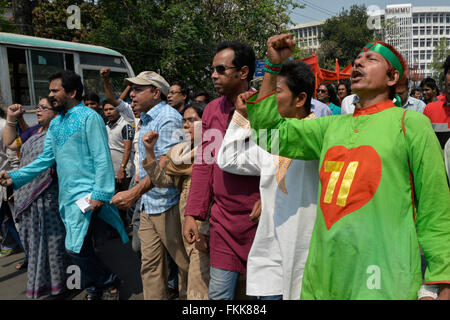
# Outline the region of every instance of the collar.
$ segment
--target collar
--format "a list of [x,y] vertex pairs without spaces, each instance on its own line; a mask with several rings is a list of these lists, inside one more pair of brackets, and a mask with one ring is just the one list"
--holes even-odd
[[140,118],[144,123],[149,117],[149,121],[155,119],[164,107],[167,104],[163,101],[162,101],[153,107],[147,112],[146,113],[142,112],[141,113],[141,118]]
[[117,121],[113,124],[112,125],[110,121],[107,122],[107,124],[111,129],[119,124],[123,119],[123,118],[124,117],[120,116]]
[[377,113],[393,107],[395,106],[392,100],[386,100],[384,101],[379,103],[368,107],[360,108],[355,108],[353,115],[353,117],[356,117],[362,115],[367,115]]

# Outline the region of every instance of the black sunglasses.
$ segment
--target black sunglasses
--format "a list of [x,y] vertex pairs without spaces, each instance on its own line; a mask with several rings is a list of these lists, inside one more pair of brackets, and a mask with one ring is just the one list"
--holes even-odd
[[220,65],[216,65],[218,66],[211,66],[211,73],[214,73],[215,70],[217,73],[222,75],[226,73],[224,72],[229,69],[238,68],[240,67],[235,66],[229,67],[231,66]]
[[317,89],[317,93],[326,93],[327,91],[328,90],[321,89]]

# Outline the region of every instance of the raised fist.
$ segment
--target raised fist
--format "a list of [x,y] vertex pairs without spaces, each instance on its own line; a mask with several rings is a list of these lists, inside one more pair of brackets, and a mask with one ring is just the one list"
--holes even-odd
[[109,80],[110,72],[110,68],[105,67],[100,70],[100,76],[105,80]]
[[10,106],[9,106],[7,110],[7,119],[10,121],[14,121],[18,119],[25,111],[20,104],[14,104]]
[[158,139],[159,135],[157,132],[151,131],[144,135],[143,140],[142,140],[145,147],[149,150],[153,150],[154,147]]
[[296,42],[293,38],[293,34],[283,34],[279,35],[276,35],[269,38],[267,42],[267,58],[271,63],[276,64],[281,64],[290,56],[294,53],[295,49]]

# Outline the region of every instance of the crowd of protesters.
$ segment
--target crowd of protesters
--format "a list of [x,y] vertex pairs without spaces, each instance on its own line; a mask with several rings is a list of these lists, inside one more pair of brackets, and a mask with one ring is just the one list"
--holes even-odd
[[[65,297],[67,265],[77,265],[81,271],[81,281],[87,300],[118,300],[123,281],[99,258],[97,249],[110,238],[120,237],[124,244],[131,239],[132,248],[139,258],[144,300],[232,300],[238,297],[266,300],[324,299],[450,299],[450,128],[450,55],[443,63],[444,74],[441,89],[433,78],[424,78],[418,87],[411,87],[406,62],[396,49],[380,40],[368,43],[354,60],[350,81],[316,83],[312,69],[302,61],[287,61],[296,46],[291,34],[283,34],[269,38],[263,81],[258,92],[254,87],[255,53],[248,44],[238,41],[223,42],[217,46],[212,62],[211,77],[215,92],[191,88],[182,81],[167,82],[163,74],[144,70],[134,77],[125,78],[126,88],[118,97],[111,88],[109,67],[101,69],[97,79],[104,85],[104,97],[83,87],[80,76],[71,71],[62,70],[49,78],[49,95],[41,99],[36,107],[37,125],[29,127],[23,117],[24,109],[18,104],[10,105],[0,120],[1,139],[1,257],[24,250],[26,259],[14,267],[27,270],[26,296],[33,298],[49,295]],[[241,293],[238,284],[243,277],[247,283]]]

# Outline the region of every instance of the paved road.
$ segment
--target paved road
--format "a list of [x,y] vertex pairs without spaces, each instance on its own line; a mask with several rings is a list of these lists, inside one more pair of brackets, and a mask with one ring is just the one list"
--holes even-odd
[[[99,248],[101,259],[124,281],[120,290],[120,300],[143,300],[141,277],[140,279],[140,265],[139,260],[131,248],[131,241],[123,245],[119,238],[115,238],[107,241],[104,246]],[[24,252],[1,258],[0,259],[0,300],[29,300],[26,295],[26,290],[27,274],[25,269],[19,271],[15,269],[16,264],[24,259]],[[80,292],[76,292],[66,299],[80,300],[84,299],[85,291]],[[41,297],[40,300],[49,298],[47,297]]]

